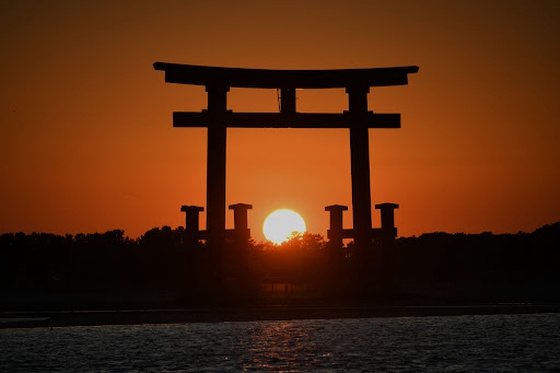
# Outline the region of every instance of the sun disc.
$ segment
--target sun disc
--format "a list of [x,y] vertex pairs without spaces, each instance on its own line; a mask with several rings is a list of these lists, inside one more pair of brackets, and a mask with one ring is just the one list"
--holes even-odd
[[305,220],[295,211],[288,209],[279,209],[268,215],[263,224],[263,232],[266,238],[276,244],[280,244],[292,237],[294,233],[304,233],[306,230]]

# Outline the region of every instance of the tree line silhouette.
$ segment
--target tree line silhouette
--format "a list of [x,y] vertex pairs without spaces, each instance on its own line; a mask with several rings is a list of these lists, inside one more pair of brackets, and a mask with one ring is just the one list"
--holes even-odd
[[320,235],[307,233],[299,235],[280,245],[264,242],[241,243],[229,240],[220,250],[209,250],[203,242],[194,247],[186,247],[183,227],[173,229],[167,226],[151,229],[136,239],[126,237],[123,230],[114,230],[103,233],[69,235],[9,233],[0,235],[0,289],[2,296],[1,309],[24,307],[48,308],[59,307],[168,307],[206,305],[243,305],[269,303],[298,304],[390,304],[524,302],[558,302],[560,297],[556,291],[560,282],[560,222],[544,226],[531,233],[499,234],[430,233],[415,237],[404,237],[384,245],[378,244],[368,252],[358,252],[350,241],[343,249],[333,247]]

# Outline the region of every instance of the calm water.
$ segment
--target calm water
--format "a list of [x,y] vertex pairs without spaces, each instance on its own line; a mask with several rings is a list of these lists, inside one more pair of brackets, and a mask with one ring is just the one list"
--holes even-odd
[[560,372],[560,314],[539,314],[535,315],[514,315],[388,318],[276,321],[155,325],[14,329],[0,330],[0,372],[112,372],[116,371],[161,372],[421,372]]

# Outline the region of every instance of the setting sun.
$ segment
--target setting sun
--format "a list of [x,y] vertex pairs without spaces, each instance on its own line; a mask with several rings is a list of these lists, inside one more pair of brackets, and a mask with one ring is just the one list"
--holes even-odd
[[276,244],[280,244],[290,238],[295,233],[304,233],[306,230],[306,225],[304,219],[299,214],[292,210],[286,209],[280,209],[271,213],[265,220],[263,226],[263,233],[268,240]]

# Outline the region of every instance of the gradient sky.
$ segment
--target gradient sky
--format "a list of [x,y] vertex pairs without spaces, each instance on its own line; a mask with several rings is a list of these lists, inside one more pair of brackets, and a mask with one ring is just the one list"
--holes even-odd
[[[0,232],[92,233],[120,228],[133,238],[156,226],[184,224],[181,204],[205,206],[206,129],[172,128],[172,111],[198,111],[206,107],[205,88],[164,83],[164,73],[152,69],[155,61],[217,66],[282,69],[326,69],[420,65],[420,71],[410,77],[408,86],[372,89],[369,96],[370,111],[402,113],[402,128],[370,130],[372,203],[392,202],[401,204],[395,218],[401,237],[436,231],[479,233],[529,231],[560,219],[560,1],[439,1],[305,0],[265,1],[20,1],[0,1],[0,39],[3,50],[0,62],[0,171]],[[351,204],[348,130],[262,129],[228,129],[227,203],[252,203],[248,221],[256,240],[263,240],[261,226],[266,215],[276,208],[292,208],[303,216],[310,232],[326,235],[328,217],[324,205]],[[299,91],[297,95],[298,111],[339,112],[348,108],[344,90]],[[278,111],[276,90],[230,90],[228,108],[241,111]],[[351,227],[351,211],[345,212],[345,227]],[[228,210],[227,225],[232,228],[233,216]],[[378,212],[373,212],[374,227],[379,225]]]

